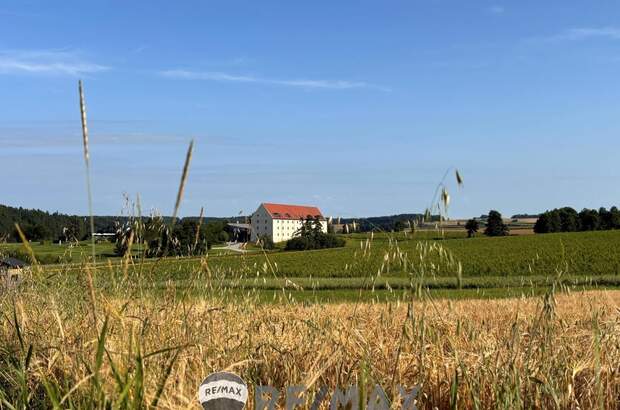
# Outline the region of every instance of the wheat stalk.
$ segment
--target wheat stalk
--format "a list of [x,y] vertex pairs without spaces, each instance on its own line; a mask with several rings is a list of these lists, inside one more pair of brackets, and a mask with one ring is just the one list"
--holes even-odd
[[186,156],[178,191],[175,204],[171,225],[175,223],[183,196],[185,187],[187,180],[190,165],[193,153],[193,147],[195,141],[191,140]]
[[80,79],[78,83],[79,93],[79,100],[81,117],[83,144],[83,154],[85,162],[86,172],[86,178],[90,224],[92,256],[92,261],[94,265],[96,255],[94,233],[94,219],[92,202],[92,192],[90,170],[89,140],[86,111],[86,107],[83,89],[83,85]]

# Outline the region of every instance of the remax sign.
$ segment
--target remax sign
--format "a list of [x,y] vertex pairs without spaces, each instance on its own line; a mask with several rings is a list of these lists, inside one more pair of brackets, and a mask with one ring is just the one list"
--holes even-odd
[[[345,389],[336,388],[332,392],[326,385],[311,394],[305,386],[288,386],[282,390],[269,386],[258,385],[254,390],[254,402],[253,410],[275,410],[282,407],[287,410],[302,409],[318,410],[327,406],[330,410],[347,409],[388,410],[392,408],[399,408],[403,410],[417,410],[416,403],[419,387],[408,390],[402,386],[398,386],[400,402],[393,406],[382,387],[377,385],[366,393],[366,397],[361,397],[359,386],[350,386]],[[248,398],[248,389],[246,383],[237,375],[226,372],[212,373],[199,387],[199,398],[204,410],[242,410],[246,403]]]

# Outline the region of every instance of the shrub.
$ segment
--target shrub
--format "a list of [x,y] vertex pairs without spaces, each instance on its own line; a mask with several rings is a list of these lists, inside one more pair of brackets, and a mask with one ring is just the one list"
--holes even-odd
[[322,233],[314,233],[310,235],[306,235],[293,238],[286,243],[285,250],[300,250],[323,249],[342,247],[346,245],[346,240],[333,234],[328,234],[320,232]]
[[258,244],[260,246],[266,250],[272,250],[276,247],[273,241],[270,236],[266,235],[262,235],[259,237]]

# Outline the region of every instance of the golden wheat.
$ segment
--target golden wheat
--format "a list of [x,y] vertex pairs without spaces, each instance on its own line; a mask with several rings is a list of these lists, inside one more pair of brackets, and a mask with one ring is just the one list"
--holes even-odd
[[[310,392],[322,385],[333,387],[355,384],[382,385],[391,397],[396,396],[395,385],[422,386],[419,408],[568,408],[616,408],[620,390],[620,291],[589,292],[525,299],[446,301],[424,299],[412,303],[303,305],[290,303],[276,305],[256,304],[249,300],[227,301],[223,298],[191,299],[177,293],[172,283],[168,292],[157,298],[128,293],[121,295],[97,293],[98,331],[88,318],[90,306],[81,296],[69,297],[60,290],[35,288],[2,298],[2,312],[8,312],[0,321],[0,344],[3,357],[26,355],[27,346],[33,346],[26,380],[30,392],[47,391],[42,403],[49,403],[54,389],[68,407],[104,406],[106,402],[119,404],[128,382],[133,386],[124,393],[132,404],[157,402],[159,408],[199,408],[195,393],[201,380],[212,372],[227,369],[236,372],[252,385],[287,386],[307,383]],[[100,385],[100,391],[92,385],[95,379]],[[138,376],[141,390],[135,390]]]

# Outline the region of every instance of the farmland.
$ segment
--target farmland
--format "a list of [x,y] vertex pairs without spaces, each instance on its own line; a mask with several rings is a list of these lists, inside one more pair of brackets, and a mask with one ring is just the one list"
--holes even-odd
[[[461,233],[441,235],[437,233],[427,233],[421,236],[398,234],[357,234],[348,236],[347,248],[300,252],[256,252],[243,256],[218,249],[211,249],[208,261],[212,267],[232,273],[254,272],[270,261],[279,274],[294,277],[362,277],[377,273],[383,265],[381,273],[394,276],[406,275],[412,266],[405,262],[413,263],[423,252],[436,266],[433,273],[438,276],[453,276],[455,272],[450,265],[439,263],[439,248],[452,254],[455,260],[462,264],[463,276],[515,276],[548,275],[560,269],[566,274],[591,276],[606,275],[620,275],[620,255],[616,251],[620,246],[620,231],[567,233],[490,238],[482,237],[465,239]],[[81,243],[77,246],[69,248],[56,245],[32,245],[36,258],[71,256],[68,261],[82,261],[90,253],[90,244]],[[169,270],[173,277],[188,272],[200,265],[200,258],[172,258],[159,262],[160,269]],[[97,244],[97,252],[107,266],[107,259],[118,264],[122,259],[113,256],[113,244]],[[19,247],[21,245],[0,245],[0,250]],[[134,262],[140,259],[137,250],[134,254]],[[436,248],[421,249],[430,244]],[[51,270],[59,265],[52,265]]]
[[[386,388],[388,400],[400,401],[395,385],[421,386],[417,408],[615,408],[620,393],[617,307],[620,302],[619,291],[546,293],[542,298],[452,301],[438,300],[429,295],[384,303],[301,304],[287,297],[276,304],[257,303],[251,296],[218,291],[194,301],[168,287],[155,299],[127,287],[133,279],[120,277],[111,290],[89,285],[87,269],[77,280],[55,282],[27,281],[19,294],[0,298],[0,306],[5,314],[0,317],[0,381],[0,403],[18,408],[144,408],[147,402],[154,408],[200,408],[195,398],[197,387],[206,374],[225,369],[241,375],[251,387],[268,384],[280,388],[290,385],[308,386],[304,398],[307,407],[320,386],[360,385],[362,400],[376,383]],[[199,292],[200,284],[193,282],[190,290]]]
[[[380,292],[376,294],[360,293],[373,298],[382,291],[404,290],[416,287],[429,288],[436,292],[444,288],[443,296],[464,297],[514,296],[516,289],[529,289],[535,293],[557,282],[574,288],[617,287],[620,283],[620,231],[583,232],[489,238],[485,237],[465,238],[463,232],[450,232],[426,231],[413,234],[353,234],[347,236],[347,246],[343,248],[302,252],[256,251],[244,255],[213,249],[206,258],[191,258],[142,259],[137,251],[129,258],[104,257],[111,252],[111,244],[98,244],[98,251],[106,261],[98,262],[96,279],[106,283],[119,274],[149,276],[153,292],[173,284],[180,291],[191,281],[207,281],[218,288],[259,292],[261,299],[270,299],[274,292],[286,288],[300,299],[323,300],[329,295],[328,300],[350,300],[360,289]],[[85,268],[81,262],[60,264],[43,265],[40,270],[55,277],[61,275],[76,276]],[[84,244],[72,249],[75,260],[82,261],[90,248]],[[41,251],[48,255],[52,246],[33,245],[35,256]],[[470,291],[482,288],[483,293]]]
[[[497,277],[526,276],[549,276],[560,270],[566,275],[598,276],[603,275],[620,275],[620,231],[569,233],[497,238],[482,237],[469,239],[454,237],[434,239],[386,235],[358,235],[349,237],[346,248],[299,252],[259,252],[244,255],[226,254],[219,250],[212,250],[207,260],[210,267],[229,276],[253,275],[259,272],[274,273],[279,276],[324,278],[349,277],[366,277],[379,273],[386,276],[407,276],[422,265],[418,262],[422,254],[432,276],[448,277],[456,275],[456,263],[461,263],[463,277],[493,276]],[[186,274],[190,274],[201,265],[201,258],[171,258],[158,262],[157,270],[169,278],[182,279]],[[446,263],[441,257],[450,254],[454,263]],[[50,265],[49,270],[59,269],[57,265]],[[83,246],[82,251],[89,252],[89,247]],[[139,262],[139,257],[133,259],[134,265]],[[119,258],[110,261],[121,263]]]
[[[158,408],[198,408],[194,390],[206,373],[225,369],[240,374],[251,386],[308,384],[307,401],[319,386],[362,385],[365,390],[377,384],[386,387],[389,400],[399,401],[394,385],[422,386],[417,408],[614,408],[620,393],[617,308],[620,298],[619,254],[620,230],[490,238],[464,238],[462,232],[399,234],[348,234],[345,248],[299,252],[270,251],[235,255],[213,249],[205,258],[142,259],[138,251],[126,258],[107,257],[111,244],[97,248],[101,258],[97,264],[87,263],[88,245],[75,246],[77,262],[34,266],[17,291],[0,294],[0,364],[0,409],[8,402],[19,408],[142,408],[147,402]],[[47,248],[33,243],[34,254]]]

